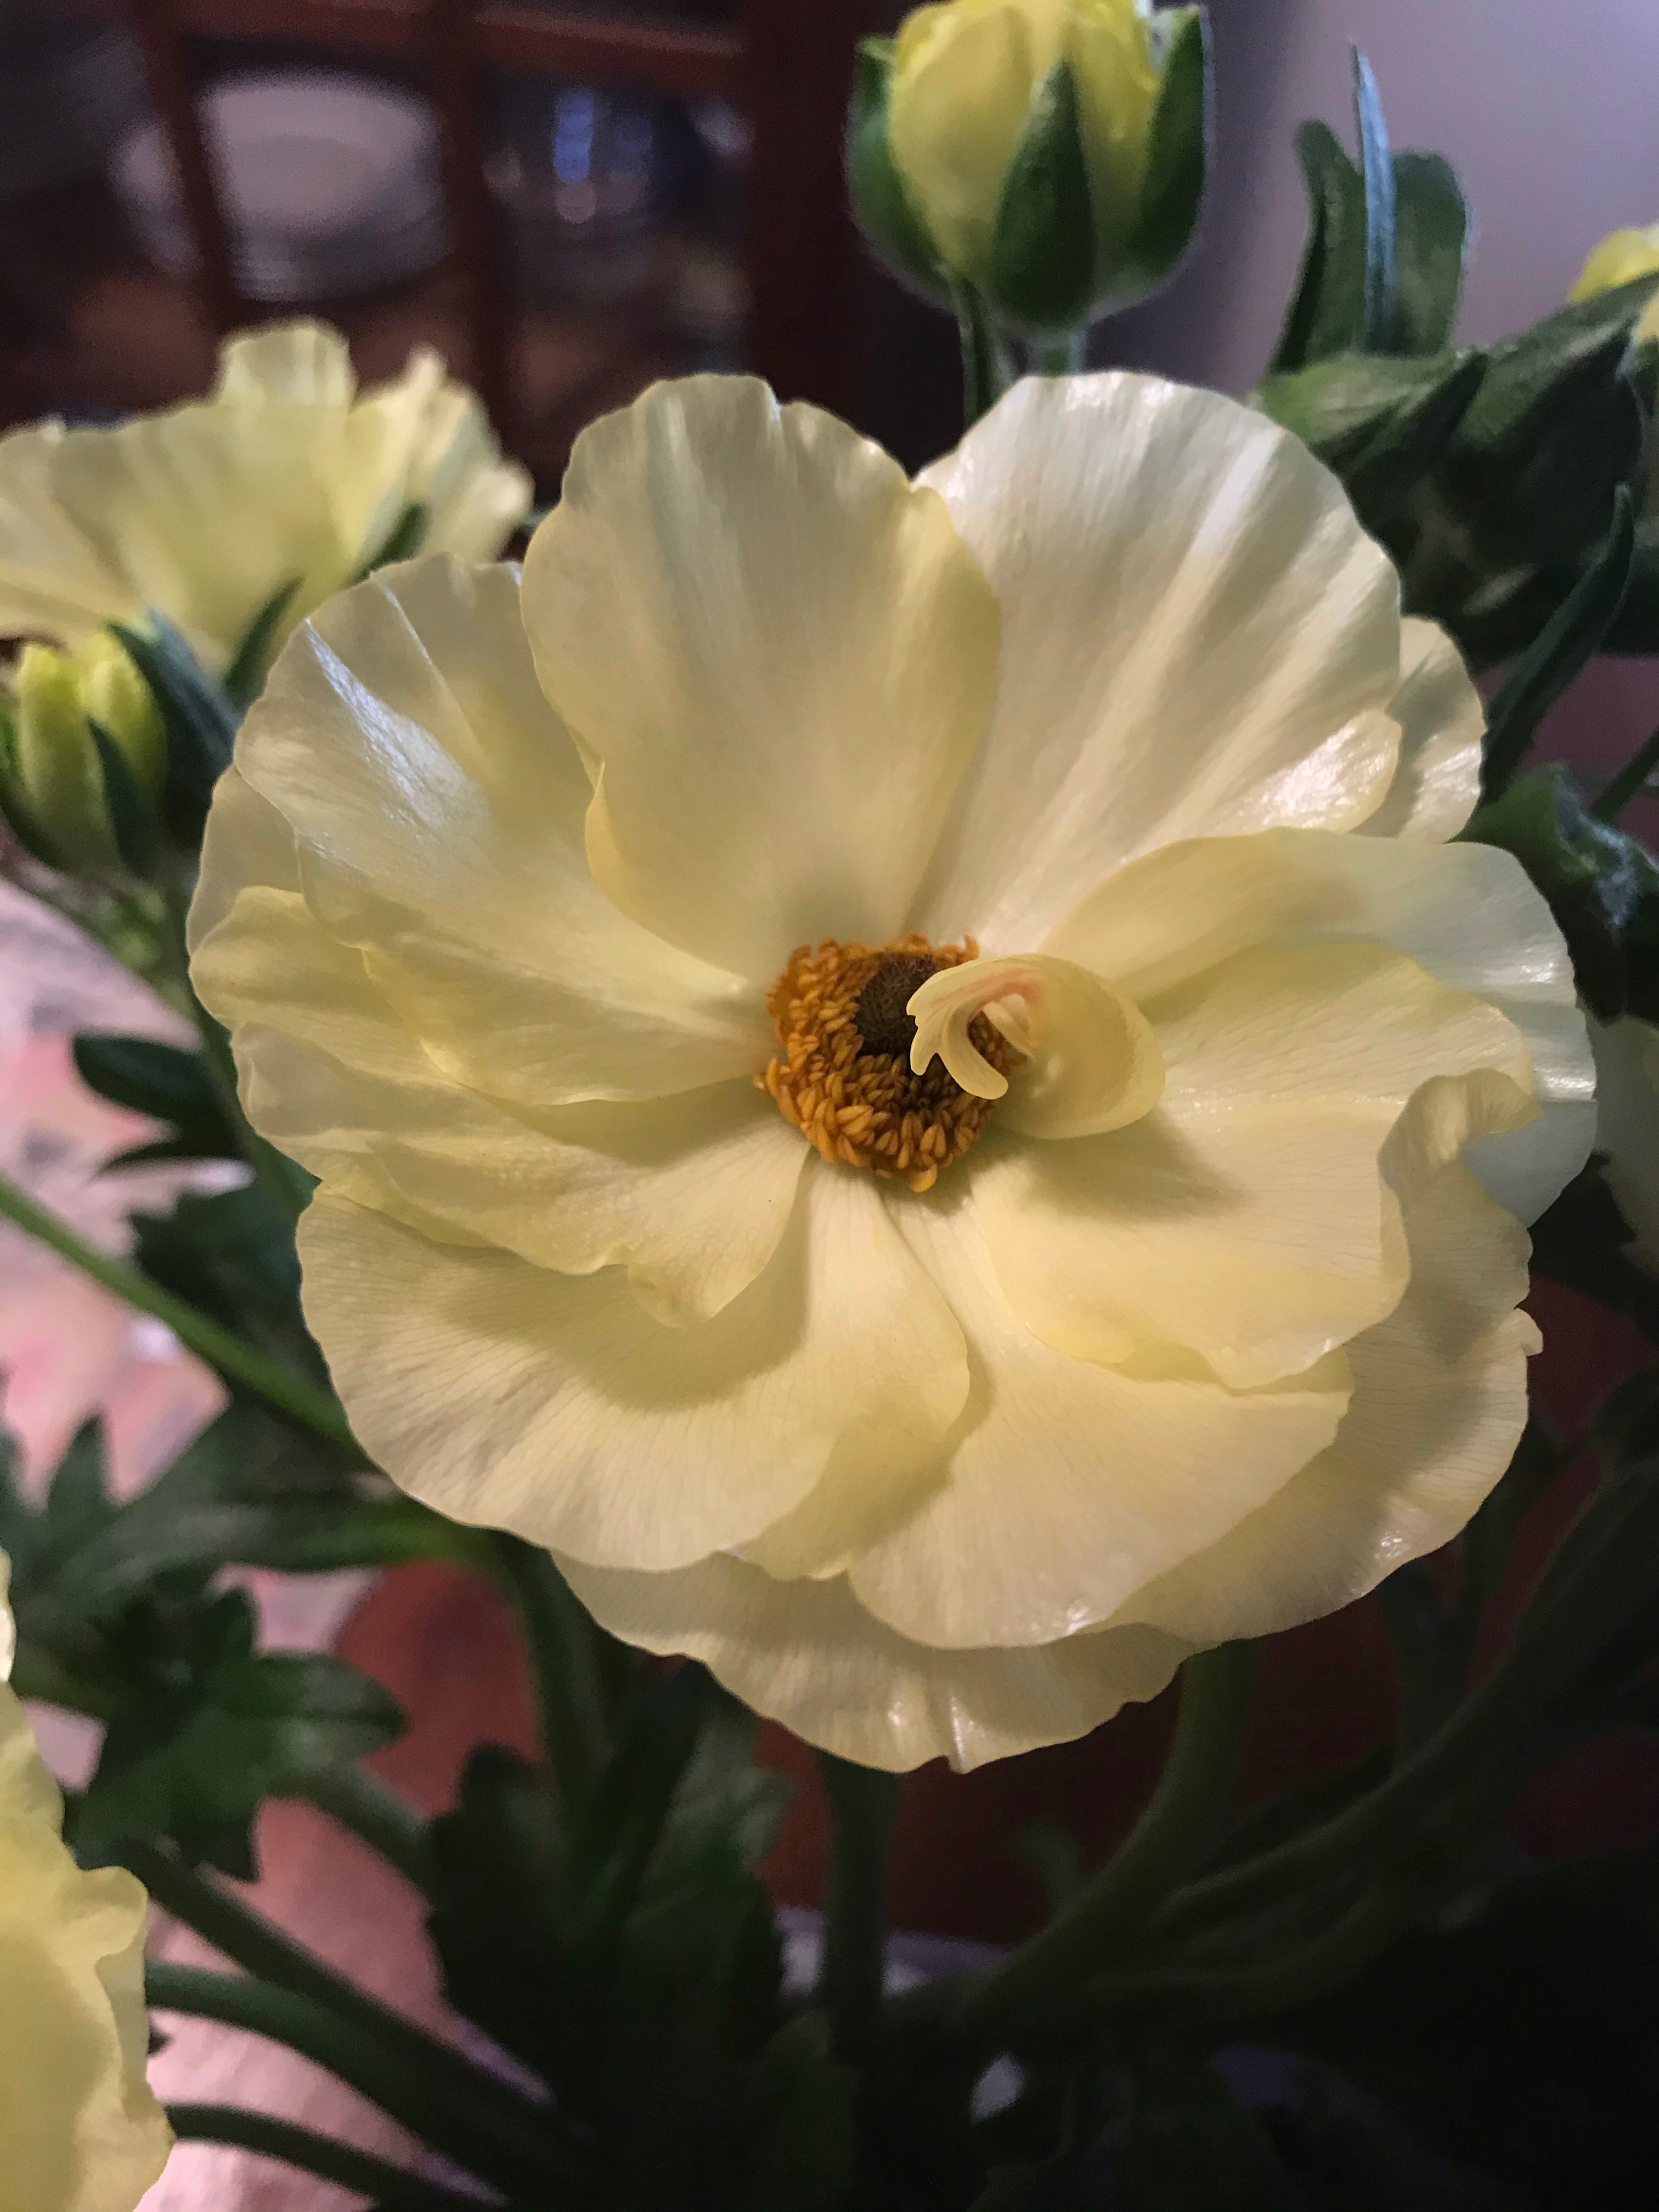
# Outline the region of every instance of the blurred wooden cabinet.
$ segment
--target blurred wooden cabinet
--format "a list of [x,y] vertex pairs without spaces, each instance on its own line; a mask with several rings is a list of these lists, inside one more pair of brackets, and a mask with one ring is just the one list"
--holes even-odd
[[[322,306],[346,330],[367,376],[387,374],[414,340],[433,341],[484,395],[507,443],[526,454],[549,491],[579,422],[678,363],[659,324],[626,304],[561,320],[520,297],[503,210],[486,176],[493,85],[505,75],[576,84],[673,102],[723,101],[749,124],[743,220],[728,246],[748,307],[741,356],[781,392],[849,410],[855,401],[861,283],[841,173],[841,140],[856,40],[866,21],[866,0],[710,0],[672,14],[672,0],[652,0],[653,13],[602,3],[578,9],[527,0],[68,0],[71,10],[125,22],[139,46],[151,104],[172,157],[197,271],[186,288],[130,263],[102,289],[65,287],[64,325],[46,370],[9,376],[5,411],[15,416],[59,401],[41,386],[69,379],[73,403],[119,409],[196,389],[215,336],[292,310],[258,306],[238,295],[237,261],[211,132],[204,129],[201,94],[211,77],[294,48],[313,64],[393,72],[427,93],[437,116],[449,242],[447,262],[422,285]],[[149,349],[149,383],[165,382],[168,321],[183,331],[176,392],[143,392],[125,369],[130,349]],[[8,321],[27,356],[32,305],[11,300]]]

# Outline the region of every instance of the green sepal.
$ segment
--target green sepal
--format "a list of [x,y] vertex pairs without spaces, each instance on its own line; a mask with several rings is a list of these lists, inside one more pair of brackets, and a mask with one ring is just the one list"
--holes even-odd
[[844,143],[846,175],[854,216],[867,241],[896,277],[933,303],[949,309],[952,298],[950,283],[922,222],[910,204],[891,154],[888,131],[892,40],[872,38],[862,40],[858,48]]
[[352,580],[359,583],[391,563],[412,558],[422,548],[429,522],[429,511],[425,502],[412,500],[405,504],[380,542],[366,556]]
[[185,842],[197,843],[218,778],[230,764],[238,722],[237,712],[223,690],[200,665],[184,635],[166,617],[152,609],[147,615],[143,629],[117,623],[110,627],[149,684],[161,714],[167,737],[167,766],[165,810],[168,823]]
[[1450,345],[1455,337],[1466,266],[1469,228],[1468,210],[1457,173],[1443,156],[1434,153],[1405,152],[1395,156],[1397,293],[1396,335],[1401,352],[1415,356],[1435,355]]
[[1037,89],[1022,138],[1004,181],[983,290],[994,310],[1005,320],[1031,331],[1070,331],[1088,320],[1095,289],[1096,231],[1088,173],[1083,149],[1075,79],[1064,61],[1055,64]]
[[1289,372],[1331,356],[1358,350],[1363,336],[1365,283],[1365,209],[1364,179],[1333,132],[1322,120],[1304,124],[1296,133],[1296,150],[1310,201],[1310,231],[1296,289],[1270,367],[1270,373]]
[[151,879],[161,866],[166,848],[162,827],[154,805],[134,776],[126,756],[110,733],[97,720],[89,717],[88,726],[100,764],[106,817],[121,866],[141,882]]
[[1162,11],[1157,21],[1170,27],[1160,91],[1148,142],[1146,170],[1136,218],[1123,252],[1095,273],[1097,295],[1115,307],[1125,307],[1149,295],[1168,279],[1189,247],[1196,233],[1207,183],[1213,124],[1213,66],[1208,18],[1202,8]]
[[1611,628],[1628,588],[1634,554],[1634,507],[1629,491],[1621,485],[1615,497],[1613,520],[1606,539],[1571,592],[1506,679],[1490,709],[1483,771],[1483,794],[1489,798],[1504,791],[1529,749],[1543,718],[1597,650]]
[[272,649],[280,627],[301,580],[295,576],[279,586],[252,618],[235,649],[222,679],[222,689],[234,708],[245,711],[263,686],[273,654]]

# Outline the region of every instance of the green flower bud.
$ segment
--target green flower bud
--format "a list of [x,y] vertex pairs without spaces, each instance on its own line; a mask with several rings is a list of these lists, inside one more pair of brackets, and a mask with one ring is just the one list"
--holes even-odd
[[159,799],[165,775],[167,748],[164,726],[155,700],[136,666],[112,635],[100,631],[73,654],[33,643],[24,647],[13,675],[14,707],[0,761],[0,801],[21,839],[35,854],[67,871],[95,875],[118,866],[119,855],[103,763],[93,728],[94,722],[118,753],[138,793]]
[[909,15],[892,41],[866,42],[848,135],[848,173],[858,216],[871,240],[902,276],[939,298],[961,284],[974,288],[1003,320],[1036,332],[1069,330],[1145,295],[1169,275],[1191,240],[1202,195],[1207,153],[1208,76],[1204,17],[1194,6],[1152,13],[1146,0],[949,0]]

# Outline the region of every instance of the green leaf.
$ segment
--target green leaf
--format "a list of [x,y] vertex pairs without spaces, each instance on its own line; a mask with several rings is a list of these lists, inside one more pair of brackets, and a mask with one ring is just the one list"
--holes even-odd
[[1367,528],[1377,534],[1443,459],[1480,389],[1486,367],[1484,355],[1472,352],[1419,359],[1345,355],[1288,374],[1267,377],[1255,396],[1256,404],[1299,436],[1342,480]]
[[1037,89],[1020,143],[1005,179],[992,245],[986,295],[1001,317],[1035,331],[1070,331],[1086,322],[1092,301],[1097,244],[1088,175],[1083,151],[1075,81],[1067,64],[1057,62]]
[[76,1069],[89,1089],[115,1104],[172,1126],[171,1137],[119,1157],[121,1164],[134,1164],[138,1158],[235,1158],[238,1152],[237,1135],[227,1119],[201,1054],[149,1039],[103,1032],[83,1032],[74,1040]]
[[185,1194],[167,1215],[136,1212],[130,1218],[137,1237],[135,1256],[139,1267],[163,1288],[227,1322],[257,1347],[286,1357],[320,1376],[321,1358],[305,1326],[299,1304],[300,1275],[291,1221],[260,1183],[208,1195]]
[[1638,521],[1630,589],[1602,648],[1609,654],[1643,655],[1659,653],[1659,514],[1644,514]]
[[1297,133],[1296,149],[1310,200],[1310,228],[1297,285],[1270,368],[1272,373],[1292,372],[1318,360],[1359,349],[1363,338],[1365,306],[1366,246],[1364,188],[1360,174],[1328,125],[1316,121],[1304,124]]
[[1508,678],[1489,711],[1482,788],[1489,798],[1504,792],[1532,744],[1543,718],[1598,649],[1613,624],[1629,586],[1634,550],[1634,506],[1628,491],[1621,488],[1616,497],[1613,525],[1605,543],[1571,593]]
[[1633,1321],[1652,1340],[1659,1342],[1659,1281],[1629,1256],[1634,1236],[1607,1187],[1602,1164],[1593,1159],[1532,1227],[1534,1273],[1577,1291]]
[[1136,221],[1121,260],[1097,274],[1097,286],[1117,306],[1127,305],[1152,292],[1170,275],[1188,249],[1196,231],[1206,189],[1210,147],[1213,134],[1213,81],[1208,21],[1202,8],[1160,11],[1171,33],[1149,142],[1147,164]]
[[1433,356],[1452,344],[1455,333],[1468,246],[1468,215],[1460,182],[1449,162],[1436,153],[1405,152],[1394,157],[1396,204],[1397,335],[1402,353]]
[[1490,349],[1490,371],[1479,401],[1465,422],[1464,445],[1494,452],[1533,441],[1540,416],[1546,420],[1561,412],[1560,390],[1589,368],[1605,376],[1609,361],[1616,366],[1627,350],[1636,326],[1659,286],[1659,276],[1648,276],[1565,307]]
[[273,655],[273,650],[281,626],[301,581],[296,576],[280,586],[253,617],[235,649],[222,680],[223,691],[234,708],[244,711],[263,687]]
[[949,308],[952,305],[950,283],[921,221],[910,204],[891,155],[889,131],[891,40],[865,39],[858,47],[844,148],[846,172],[854,210],[865,237],[896,276],[935,305]]
[[160,708],[167,734],[167,813],[175,830],[198,840],[217,781],[231,761],[238,720],[235,708],[222,690],[201,667],[185,637],[164,616],[151,609],[144,629],[115,623],[111,628],[148,683]]
[[252,1607],[244,1592],[232,1591],[185,1615],[185,1632],[164,1651],[143,1646],[129,1653],[128,1693],[112,1719],[96,1772],[82,1803],[76,1830],[76,1846],[90,1853],[106,1852],[124,1838],[173,1840],[191,1862],[205,1859],[244,1879],[255,1871],[250,1826],[263,1799],[293,1791],[318,1772],[356,1761],[396,1739],[404,1724],[400,1707],[384,1687],[345,1662],[328,1656],[255,1652]]
[[1362,350],[1385,354],[1395,349],[1398,338],[1398,302],[1395,169],[1377,85],[1369,61],[1357,46],[1353,52],[1354,99],[1360,149],[1364,211],[1364,270],[1360,335]]

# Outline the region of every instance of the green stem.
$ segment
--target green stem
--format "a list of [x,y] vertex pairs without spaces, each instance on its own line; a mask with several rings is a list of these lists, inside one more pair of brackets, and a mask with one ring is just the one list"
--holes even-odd
[[161,1288],[135,1267],[98,1250],[5,1177],[0,1176],[0,1213],[134,1308],[164,1322],[184,1343],[229,1381],[239,1383],[334,1448],[362,1457],[341,1408],[332,1395],[282,1363],[258,1351],[183,1300]]
[[824,1903],[821,1999],[830,2021],[836,2050],[843,2058],[858,2061],[867,2057],[879,2039],[886,1935],[889,1844],[900,1790],[899,1777],[819,1753],[819,1765],[830,1813],[830,1863]]
[[504,1579],[516,1603],[526,1647],[544,1743],[551,1768],[569,1790],[578,1794],[592,1784],[611,1754],[617,1712],[633,1667],[630,1655],[595,1623],[574,1595],[546,1549],[501,1533],[495,1542]]
[[1659,729],[1656,731],[1595,798],[1589,811],[1598,817],[1610,823],[1616,822],[1627,804],[1637,796],[1659,769]]
[[957,2028],[969,2039],[991,2046],[1001,2044],[1030,2018],[1091,1978],[1124,1940],[1141,1928],[1224,1811],[1233,1784],[1252,1692],[1255,1655],[1252,1644],[1237,1642],[1194,1656],[1183,1670],[1179,1718],[1164,1768],[1153,1796],[1130,1834],[1071,1906],[969,1992],[957,2015]]
[[1179,1968],[1127,1983],[1120,1995],[1138,2004],[1147,2003],[1210,2025],[1260,2018],[1297,2009],[1345,1985],[1365,1968],[1400,1933],[1407,1917],[1400,1897],[1383,1887],[1362,1895],[1328,1929],[1300,1946],[1258,1964],[1182,1972]]
[[1085,368],[1088,333],[1085,328],[1035,341],[1032,349],[1034,364],[1037,374],[1051,376],[1079,374]]
[[433,1872],[429,1824],[416,1808],[365,1768],[343,1765],[323,1770],[299,1786],[295,1794],[317,1807],[341,1826],[368,1844],[424,1893],[431,1889]]
[[230,2106],[201,2104],[168,2106],[167,2115],[178,2140],[231,2145],[286,2164],[296,2170],[370,2197],[385,2212],[478,2212],[478,2200],[441,2186],[380,2158],[289,2121]]
[[357,2021],[343,2019],[307,1994],[245,1975],[229,1975],[166,1960],[150,1960],[146,1968],[146,1995],[150,2007],[213,2021],[277,2042],[324,2068],[415,2135],[485,2181],[538,2193],[559,2179],[567,2164],[560,2147],[532,2107],[505,2123],[499,2101],[501,2087],[480,2075],[492,2094],[485,2100],[458,2103],[447,2081],[436,2081],[423,2066],[411,2064],[408,2049],[367,2031]]
[[961,343],[963,429],[970,428],[1011,386],[1014,376],[1006,348],[981,296],[969,285],[955,286],[954,295]]

